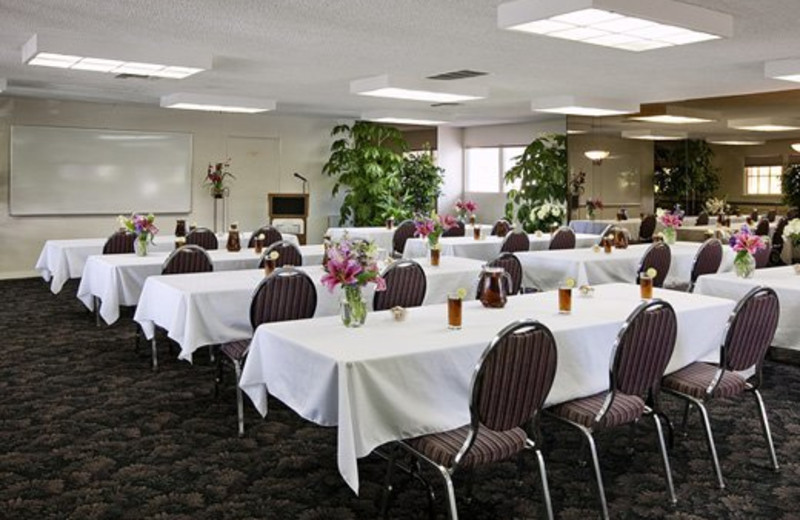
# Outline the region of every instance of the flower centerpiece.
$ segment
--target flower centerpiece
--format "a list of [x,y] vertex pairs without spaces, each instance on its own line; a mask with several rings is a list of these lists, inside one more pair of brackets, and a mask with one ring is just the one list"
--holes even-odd
[[209,163],[206,177],[204,185],[209,188],[211,195],[215,198],[221,198],[229,193],[229,188],[225,184],[226,178],[235,179],[235,176],[229,171],[230,163],[230,158],[224,162],[214,163]]
[[158,228],[154,224],[155,218],[153,214],[146,215],[133,213],[130,217],[118,216],[119,226],[136,235],[136,253],[140,256],[146,256],[148,243],[152,244],[154,237],[158,232]]
[[551,200],[531,210],[530,219],[533,223],[535,230],[546,232],[551,232],[553,227],[557,227],[562,224],[566,213],[566,209],[564,205]]
[[365,322],[367,311],[367,304],[362,293],[362,288],[370,283],[376,284],[376,291],[385,290],[386,286],[377,264],[377,247],[374,243],[363,241],[351,241],[346,237],[338,242],[332,243],[327,250],[327,261],[324,267],[325,272],[320,282],[332,292],[337,285],[342,285],[344,292],[344,296],[341,302],[341,318],[346,327],[359,327]]
[[784,258],[785,262],[800,260],[800,219],[795,218],[789,221],[786,225],[783,232],[783,237],[786,243],[791,245],[791,258]]
[[724,198],[711,197],[705,202],[704,206],[707,213],[712,216],[721,215],[728,213],[730,207]]
[[767,246],[761,236],[753,234],[748,226],[743,225],[739,232],[735,233],[730,240],[730,245],[736,254],[734,260],[734,268],[737,275],[742,278],[750,278],[755,270],[756,263],[753,255],[758,251],[766,248]]
[[587,199],[586,203],[586,207],[588,215],[590,219],[594,219],[595,215],[595,211],[604,209],[604,205],[602,201],[599,197],[594,197],[596,198],[591,198]]
[[677,214],[665,211],[661,211],[658,216],[659,222],[664,227],[662,233],[665,243],[670,244],[670,245],[675,243],[677,235],[677,229],[683,224],[680,218]]
[[475,225],[475,212],[477,211],[478,207],[477,203],[471,200],[461,201],[460,199],[455,203],[455,208],[458,215],[462,222],[466,220],[468,213],[469,217],[470,224]]
[[439,240],[443,232],[457,225],[456,219],[450,215],[438,215],[434,210],[429,217],[417,218],[415,222],[415,236],[427,239],[431,254],[431,264],[435,266],[439,264],[440,247]]

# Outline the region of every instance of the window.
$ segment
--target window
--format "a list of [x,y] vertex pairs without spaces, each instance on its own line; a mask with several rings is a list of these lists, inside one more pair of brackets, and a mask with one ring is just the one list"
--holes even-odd
[[497,193],[506,192],[513,188],[519,188],[519,182],[506,185],[503,180],[504,174],[516,163],[515,159],[524,152],[524,147],[510,146],[507,147],[467,148],[465,157],[466,191],[471,192]]
[[[502,174],[505,175],[516,163],[517,158],[524,152],[525,147],[506,147],[501,149],[502,159]],[[521,186],[521,182],[519,179],[511,183],[504,183],[504,191],[506,193],[512,189],[519,189]]]
[[745,195],[779,195],[782,193],[781,186],[781,176],[783,168],[781,164],[780,157],[749,157],[745,159]]

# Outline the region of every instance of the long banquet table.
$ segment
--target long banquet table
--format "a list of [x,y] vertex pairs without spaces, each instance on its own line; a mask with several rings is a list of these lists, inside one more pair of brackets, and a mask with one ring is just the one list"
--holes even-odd
[[[440,239],[441,251],[442,256],[455,256],[474,259],[488,262],[500,255],[502,245],[505,239],[497,236],[488,236],[476,241],[472,235],[463,237],[445,237]],[[403,256],[407,258],[414,258],[426,256],[428,252],[427,240],[420,238],[412,238],[407,241]],[[529,234],[530,248],[533,251],[546,250],[549,246],[551,239],[551,234]],[[585,234],[576,234],[576,248],[588,248],[598,243],[599,235]]]
[[780,307],[780,315],[777,330],[773,342],[774,346],[792,349],[800,350],[800,288],[800,275],[796,273],[793,266],[755,270],[752,278],[747,279],[739,278],[733,273],[725,273],[700,277],[695,290],[696,293],[738,300],[756,286],[765,286],[774,289],[779,297]]
[[[44,245],[34,268],[41,273],[43,280],[51,282],[51,291],[56,295],[68,280],[81,277],[87,258],[92,255],[100,255],[108,238],[86,238],[82,239],[47,240]],[[174,249],[175,235],[157,235],[153,244],[148,247],[148,252],[168,252]],[[297,235],[283,234],[283,239],[299,246]],[[219,234],[220,248],[224,248],[227,240],[227,234]],[[250,233],[242,233],[242,239],[245,245]]]
[[[555,289],[564,283],[567,278],[572,278],[580,285],[586,284],[593,285],[618,282],[627,283],[635,283],[639,262],[650,244],[636,244],[624,249],[614,249],[608,254],[602,250],[588,249],[524,252],[516,254],[523,268],[523,286],[547,290]],[[692,242],[677,242],[671,246],[671,262],[665,283],[688,283],[690,279],[692,264],[701,244]],[[723,259],[719,271],[723,272],[730,271],[733,266],[733,251],[728,247],[723,245]]]
[[[558,369],[546,404],[551,405],[600,392],[608,387],[608,366],[614,340],[625,319],[640,303],[638,287],[626,284],[611,284],[598,287],[593,298],[574,298],[572,315],[557,314],[557,292],[513,296],[504,309],[484,309],[478,301],[463,303],[463,329],[456,331],[446,329],[446,304],[411,309],[405,322],[394,322],[389,312],[372,313],[363,328],[347,329],[336,316],[305,321],[262,324],[254,335],[240,384],[262,415],[266,416],[268,392],[306,419],[323,426],[338,426],[337,457],[340,474],[356,493],[359,488],[357,460],[389,441],[457,428],[469,422],[468,391],[474,365],[494,334],[513,321],[529,317],[540,320],[552,330],[558,346]],[[697,360],[716,360],[724,324],[735,303],[729,300],[658,289],[653,294],[673,304],[678,320],[677,343],[666,372],[673,372]]]
[[614,225],[627,231],[632,239],[638,240],[641,223],[641,218],[630,218],[626,220],[606,219],[584,220],[572,220],[569,225],[577,233],[596,234],[600,234],[605,230],[608,225]]
[[[393,249],[393,237],[397,227],[391,229],[381,226],[374,227],[336,227],[328,228],[326,235],[330,237],[333,241],[340,241],[346,233],[350,238],[359,238],[369,240],[373,242],[380,247],[392,253]],[[488,235],[491,231],[492,225],[482,224],[476,224],[482,231],[483,235]],[[472,226],[467,224],[466,229],[467,234],[472,234]],[[424,255],[415,255],[408,258],[411,258]]]
[[[263,270],[247,270],[189,274],[179,276],[161,275],[149,277],[144,284],[134,318],[141,325],[146,338],[152,339],[156,325],[167,331],[169,337],[180,345],[179,359],[191,361],[193,352],[206,345],[218,344],[252,337],[253,333],[249,318],[249,310],[253,292],[263,277]],[[427,288],[423,305],[447,302],[447,294],[461,288],[467,289],[466,301],[474,299],[477,291],[477,281],[483,262],[455,257],[441,258],[440,266],[432,267],[422,258],[420,263],[426,274]],[[299,267],[307,273],[315,284],[318,299],[315,317],[338,315],[341,290],[330,292],[319,282],[323,274],[322,266]],[[373,284],[365,292],[369,308],[372,309]]]
[[[143,287],[148,277],[160,275],[163,264],[169,253],[157,252],[141,257],[134,254],[96,255],[89,256],[86,262],[79,286],[77,296],[89,310],[94,310],[94,299],[99,297],[100,303],[99,313],[108,325],[119,319],[119,306],[132,306],[137,304]],[[255,254],[253,249],[243,249],[238,252],[229,252],[224,249],[208,251],[216,271],[228,271],[257,268],[261,256]],[[303,254],[304,264],[321,263],[323,255],[323,245],[299,246]]]

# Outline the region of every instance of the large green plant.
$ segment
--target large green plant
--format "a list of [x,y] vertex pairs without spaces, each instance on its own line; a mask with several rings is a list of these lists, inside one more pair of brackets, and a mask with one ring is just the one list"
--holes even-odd
[[349,220],[356,226],[382,225],[385,215],[382,207],[395,206],[403,164],[403,152],[408,148],[400,130],[363,121],[358,121],[351,125],[338,125],[332,130],[331,135],[338,138],[331,145],[331,154],[328,161],[323,167],[323,174],[336,178],[332,193],[335,197],[343,189],[345,195],[340,211],[340,226]]
[[444,169],[437,166],[434,161],[431,151],[427,148],[424,152],[406,156],[402,170],[401,177],[402,194],[400,198],[404,208],[412,213],[427,214],[436,208],[436,200],[440,196],[443,183],[443,175]]
[[784,203],[791,208],[796,208],[800,207],[800,164],[790,164],[784,171],[782,175],[782,190]]
[[510,190],[507,195],[507,201],[505,209],[506,217],[511,220],[518,220],[528,233],[542,226],[538,218],[531,212],[548,203],[564,204],[567,194],[567,175],[568,169],[566,145],[566,134],[549,134],[536,139],[527,146],[521,156],[517,158],[514,166],[503,177],[507,184],[519,183],[519,188]]
[[702,140],[688,140],[673,148],[657,146],[655,150],[656,168],[654,174],[654,180],[658,201],[665,204],[676,203],[684,204],[691,211],[702,207],[706,199],[714,195],[719,186],[719,168],[713,165],[714,153],[708,143]]

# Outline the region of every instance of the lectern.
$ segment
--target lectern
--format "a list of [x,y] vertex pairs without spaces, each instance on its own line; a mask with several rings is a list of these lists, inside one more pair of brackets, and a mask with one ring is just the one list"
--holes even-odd
[[271,225],[275,219],[283,219],[299,221],[300,226],[297,234],[300,244],[306,245],[307,223],[309,200],[309,194],[279,193],[268,193],[268,212]]

